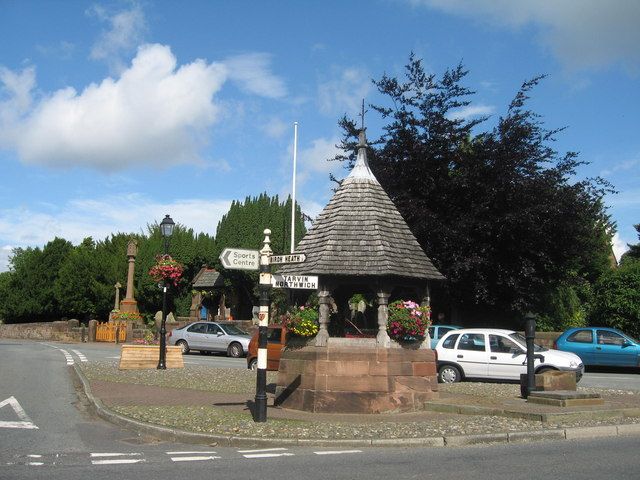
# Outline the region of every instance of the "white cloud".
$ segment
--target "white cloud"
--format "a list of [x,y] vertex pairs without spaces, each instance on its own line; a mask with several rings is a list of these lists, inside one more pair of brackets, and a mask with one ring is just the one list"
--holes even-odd
[[117,79],[106,78],[99,84],[91,84],[80,93],[70,87],[55,92],[43,98],[19,118],[12,110],[15,103],[24,109],[33,99],[28,93],[35,87],[34,74],[32,68],[16,74],[4,69],[0,72],[0,80],[13,96],[0,105],[0,129],[5,132],[0,138],[0,146],[16,149],[22,162],[57,167],[83,166],[96,168],[105,171],[113,171],[141,164],[160,167],[182,163],[199,161],[199,149],[206,145],[207,130],[219,117],[219,108],[213,101],[213,97],[220,89],[228,73],[224,66],[199,60],[177,67],[177,62],[169,47],[155,44],[141,46],[130,67]]
[[87,14],[95,16],[100,20],[109,24],[109,29],[101,33],[100,37],[91,49],[90,58],[107,61],[112,71],[118,73],[125,69],[125,63],[121,56],[131,53],[140,44],[147,30],[146,22],[143,11],[139,5],[135,5],[129,10],[122,11],[110,16],[103,7],[95,5],[87,10]]
[[229,78],[239,83],[241,89],[253,94],[269,98],[281,98],[287,95],[287,90],[283,80],[274,75],[270,70],[271,55],[264,53],[249,53],[228,58],[223,62],[228,70]]
[[626,172],[635,169],[640,166],[640,159],[633,159],[629,160],[622,161],[616,164],[609,168],[605,169],[600,172],[600,176],[607,177],[619,172]]
[[495,25],[517,28],[532,24],[539,27],[539,41],[550,49],[568,69],[594,68],[611,65],[618,62],[634,71],[640,70],[640,27],[640,2],[629,0],[518,0],[407,0],[414,5],[423,5],[450,13],[488,21]]
[[629,248],[627,242],[620,237],[618,233],[615,233],[613,239],[613,251],[616,258],[619,263],[622,256]]
[[495,110],[495,106],[485,105],[470,105],[465,107],[451,112],[448,116],[452,119],[457,119],[468,120],[474,117],[484,116],[492,114]]
[[1,247],[0,248],[0,272],[9,271],[9,256],[11,255],[13,248],[11,245],[6,245]]
[[283,136],[287,131],[293,132],[293,124],[289,124],[285,122],[278,118],[272,117],[268,121],[261,129],[270,137],[275,138],[279,138]]
[[332,158],[338,153],[343,151],[336,147],[339,142],[337,136],[329,139],[319,138],[311,141],[311,146],[305,149],[300,150],[298,154],[298,160],[300,164],[302,172],[307,174],[316,173],[328,174],[340,166],[340,162],[330,162],[326,160]]
[[43,246],[57,236],[78,244],[89,235],[98,241],[118,232],[131,233],[146,232],[147,225],[161,221],[165,214],[170,214],[175,222],[192,229],[197,233],[203,232],[213,235],[220,219],[228,211],[232,200],[218,199],[180,199],[167,204],[158,202],[137,194],[124,195],[105,197],[96,200],[76,199],[55,210],[37,211],[29,209],[0,210],[0,271],[7,269],[6,262],[13,246],[32,247]]
[[318,90],[318,99],[319,107],[321,112],[328,115],[348,113],[353,116],[361,112],[361,103],[363,99],[367,97],[372,88],[371,79],[367,72],[363,70],[355,68],[348,68],[341,71],[334,71],[334,78],[320,84]]

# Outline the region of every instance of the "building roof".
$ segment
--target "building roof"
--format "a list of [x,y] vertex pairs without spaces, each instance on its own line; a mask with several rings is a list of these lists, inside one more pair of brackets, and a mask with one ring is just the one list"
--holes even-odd
[[193,280],[193,287],[202,289],[209,288],[220,287],[224,286],[224,280],[222,276],[219,272],[212,268],[206,267],[208,266],[203,266],[199,272],[195,276]]
[[394,276],[418,279],[444,279],[421,248],[405,221],[369,168],[366,152],[366,138],[361,131],[357,160],[352,170],[296,248],[296,252],[306,254],[305,263],[285,265],[278,273],[300,275],[379,276]]

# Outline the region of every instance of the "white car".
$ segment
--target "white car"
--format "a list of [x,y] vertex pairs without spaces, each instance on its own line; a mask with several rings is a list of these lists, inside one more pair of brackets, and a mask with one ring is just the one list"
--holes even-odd
[[[524,336],[514,331],[509,330],[485,328],[452,330],[442,337],[436,346],[438,373],[438,380],[443,383],[458,382],[466,378],[505,380],[520,380],[520,375],[527,373],[526,340]],[[535,374],[550,370],[572,371],[576,373],[576,380],[579,381],[584,372],[584,365],[580,358],[573,353],[549,349],[535,345],[534,354],[543,357],[535,359]]]

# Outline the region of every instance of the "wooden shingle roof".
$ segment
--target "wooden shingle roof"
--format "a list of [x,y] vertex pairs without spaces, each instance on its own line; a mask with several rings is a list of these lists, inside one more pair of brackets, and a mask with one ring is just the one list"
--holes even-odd
[[405,221],[369,168],[366,157],[366,141],[362,131],[356,164],[353,169],[316,220],[311,228],[297,246],[296,251],[306,255],[305,263],[285,265],[278,273],[300,275],[379,276],[394,276],[435,280],[444,278],[421,248]]
[[220,273],[214,269],[209,267],[203,266],[199,272],[195,276],[193,280],[193,287],[197,289],[199,288],[202,289],[220,287],[224,286],[224,280]]

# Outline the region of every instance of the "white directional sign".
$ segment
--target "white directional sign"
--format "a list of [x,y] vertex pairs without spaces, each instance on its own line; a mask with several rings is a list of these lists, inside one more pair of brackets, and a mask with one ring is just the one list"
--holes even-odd
[[258,270],[259,268],[260,253],[256,250],[249,250],[241,249],[225,248],[219,257],[224,267],[229,269],[252,270]]
[[273,287],[278,288],[308,289],[318,289],[318,276],[300,275],[289,275],[273,274],[271,283]]
[[306,259],[306,254],[297,254],[293,254],[279,255],[274,255],[270,257],[270,264],[280,264],[299,263],[303,263]]

